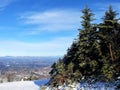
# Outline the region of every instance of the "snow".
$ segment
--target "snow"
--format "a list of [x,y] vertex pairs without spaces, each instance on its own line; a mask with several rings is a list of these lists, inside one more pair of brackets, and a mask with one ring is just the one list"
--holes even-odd
[[23,81],[19,82],[15,82],[7,83],[0,84],[0,90],[39,90],[39,86],[35,85],[34,82],[30,81]]
[[[62,90],[72,90],[70,89],[75,90],[115,90],[115,86],[118,84],[119,86],[120,82],[120,81],[115,81],[117,82],[113,83],[107,85],[106,83],[102,82],[97,82],[93,84],[89,84],[84,82],[82,83],[75,83],[61,86],[55,87],[46,86],[46,89],[44,90],[59,90],[57,89]],[[49,80],[50,79],[45,79],[43,80],[29,81],[22,81],[18,82],[4,83],[0,84],[0,90],[41,90],[40,88],[41,86],[46,84]],[[118,89],[116,90],[120,90],[120,89]]]
[[40,90],[40,86],[46,84],[48,80],[38,80],[34,81],[24,81],[16,82],[4,83],[0,84],[0,90]]
[[[56,87],[52,87],[48,86],[45,90],[120,90],[119,88],[117,89],[115,89],[116,85],[115,87],[115,83],[109,83],[101,82],[97,82],[92,84],[84,83],[86,82],[82,83],[75,83],[61,86]],[[118,84],[120,84],[119,82],[118,80]]]

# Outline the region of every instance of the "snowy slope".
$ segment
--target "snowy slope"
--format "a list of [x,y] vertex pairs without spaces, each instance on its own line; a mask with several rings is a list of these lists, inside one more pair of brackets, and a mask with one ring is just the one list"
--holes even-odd
[[[55,87],[51,88],[53,87],[47,86],[46,90],[54,90],[52,89],[56,90],[60,89],[58,90],[72,90],[70,89],[75,90],[115,90],[115,86],[116,87],[115,85],[120,84],[119,80],[117,83],[116,81],[113,85],[112,83],[106,86],[106,83],[97,82],[93,84],[83,83],[74,83],[70,85],[68,85],[58,86],[57,88]],[[40,90],[40,86],[45,85],[49,80],[50,79],[46,79],[42,80],[30,81],[26,81],[16,82],[6,83],[0,84],[0,90]],[[116,90],[120,90],[120,88],[116,89]]]
[[22,81],[18,82],[4,83],[0,84],[0,90],[40,90],[40,86],[46,83],[48,80],[39,80],[35,81]]
[[22,82],[16,82],[8,83],[0,84],[0,90],[39,90],[39,86],[35,85],[34,82],[30,81],[26,81]]

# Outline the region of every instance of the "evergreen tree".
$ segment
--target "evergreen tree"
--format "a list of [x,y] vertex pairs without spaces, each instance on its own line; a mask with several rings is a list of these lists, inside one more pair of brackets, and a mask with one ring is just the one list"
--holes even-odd
[[112,6],[110,6],[108,11],[105,12],[105,15],[103,19],[103,23],[99,25],[99,30],[100,30],[99,32],[101,48],[102,54],[102,58],[103,66],[102,71],[104,75],[107,79],[111,79],[115,78],[116,74],[115,76],[116,71],[115,70],[116,66],[115,62],[119,60],[118,59],[120,56],[118,49],[119,50],[120,50],[120,46],[117,45],[119,45],[118,40],[119,29],[120,29],[118,22],[119,19],[116,19],[117,14],[116,11],[113,11]]
[[61,59],[57,60],[59,61],[57,62],[52,65],[52,69],[50,73],[51,75],[50,85],[51,84],[55,85],[59,84],[58,85],[68,82],[67,83],[79,82],[80,80],[84,80],[95,79],[102,76],[103,79],[107,81],[108,80],[115,80],[119,75],[120,77],[120,23],[117,21],[120,20],[116,18],[117,14],[116,11],[113,10],[111,6],[110,6],[108,11],[105,12],[105,15],[103,19],[103,23],[97,24],[99,25],[93,24],[92,23],[93,19],[94,21],[94,15],[88,6],[86,6],[86,8],[82,10],[83,16],[81,17],[82,19],[81,26],[82,24],[82,29],[80,29],[79,36],[79,38],[72,43],[71,47],[67,50],[67,54]]
[[[79,72],[79,64],[77,63],[79,63],[76,58],[76,54],[78,50],[78,40],[74,40],[71,46],[68,50],[67,53],[63,58],[63,62],[65,63],[66,67],[66,71],[68,74],[69,81],[67,82],[71,81],[72,82],[73,82],[75,78],[77,79],[75,80],[77,81],[80,80],[81,77],[78,77],[78,78],[75,77],[77,76],[81,76],[81,73],[77,73],[78,70]],[[76,73],[75,74],[75,72],[76,72]],[[78,75],[78,74],[79,74],[80,75]],[[70,80],[70,79],[71,79],[72,80]]]
[[64,83],[66,78],[65,65],[61,59],[60,58],[57,62],[52,65],[52,69],[53,68],[50,73],[52,77],[50,81],[51,84],[54,85],[59,84],[63,84]]
[[74,62],[75,58],[75,55],[78,50],[78,40],[74,40],[70,48],[68,48],[67,53],[63,58],[63,62],[67,65],[71,63],[69,62]]
[[80,30],[79,39],[79,46],[78,44],[79,49],[76,56],[78,61],[79,61],[79,69],[85,79],[88,78],[92,77],[96,74],[97,76],[99,71],[98,69],[99,65],[98,63],[100,63],[98,59],[99,54],[98,47],[99,49],[99,44],[96,36],[97,32],[96,32],[97,30],[96,25],[93,25],[92,22],[94,19],[94,15],[90,9],[89,10],[88,6],[81,12],[83,13],[82,20],[83,18],[82,23],[82,29]]

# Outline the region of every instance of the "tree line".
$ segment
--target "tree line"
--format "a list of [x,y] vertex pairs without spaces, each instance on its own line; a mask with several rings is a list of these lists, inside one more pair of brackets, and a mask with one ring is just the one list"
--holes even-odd
[[50,73],[51,74],[51,78],[49,83],[52,85],[59,85],[65,83],[69,83],[78,82],[91,79],[91,80],[104,81],[111,81],[116,80],[119,76],[120,78],[120,24],[118,16],[117,17],[118,13],[114,10],[113,10],[112,6],[109,6],[109,9],[105,11],[105,14],[103,18],[102,16],[102,22],[98,23],[93,23],[95,15],[87,5],[82,11],[82,15],[83,14],[81,17],[82,21],[81,22],[81,29],[79,29],[79,33],[78,38],[73,41],[72,45],[68,48],[67,53],[63,56],[65,57],[61,58],[56,62],[52,65],[52,69]]

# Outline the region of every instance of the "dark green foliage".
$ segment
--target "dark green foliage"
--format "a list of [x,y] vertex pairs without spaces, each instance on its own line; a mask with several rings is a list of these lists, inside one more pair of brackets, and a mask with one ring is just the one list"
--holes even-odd
[[[50,84],[55,85],[66,83],[78,82],[82,80],[87,80],[96,79],[102,81],[102,80],[107,81],[111,81],[117,79],[118,76],[120,76],[120,26],[119,19],[115,18],[118,14],[112,8],[112,6],[110,6],[108,11],[105,12],[105,15],[103,19],[103,22],[99,24],[92,24],[92,21],[95,20],[94,17],[94,15],[87,5],[86,8],[82,10],[83,16],[80,18],[82,18],[82,22],[81,23],[82,27],[83,28],[79,29],[79,36],[77,40],[74,40],[71,46],[67,51],[67,54],[61,59],[59,59],[59,61],[53,64],[52,69],[50,73],[52,77],[51,76]],[[103,78],[98,78],[98,77],[102,77]]]
[[53,68],[50,73],[52,76],[51,80],[50,81],[51,85],[52,83],[53,85],[58,83],[59,84],[63,84],[64,83],[66,78],[65,65],[61,59],[59,59],[58,62],[57,62],[52,65],[52,69]]
[[63,62],[67,65],[71,62],[74,62],[75,58],[75,55],[78,50],[78,41],[76,40],[74,40],[71,46],[68,50],[67,53],[63,58]]
[[88,7],[87,7],[81,12],[83,13],[82,20],[83,18],[82,23],[82,29],[80,30],[79,39],[79,43],[78,47],[79,49],[76,54],[77,58],[78,61],[79,59],[79,70],[82,74],[82,76],[86,79],[92,77],[96,74],[96,75],[100,74],[98,73],[99,71],[98,69],[99,65],[99,61],[98,59],[99,55],[99,51],[97,49],[99,48],[99,44],[96,36],[97,32],[95,31],[97,30],[96,25],[94,25],[91,23],[94,19],[94,15]]
[[100,42],[102,54],[102,60],[103,64],[102,71],[106,78],[109,79],[113,79],[115,78],[117,73],[120,73],[120,72],[119,72],[115,69],[118,69],[119,68],[117,64],[118,63],[120,63],[120,54],[119,49],[120,51],[120,45],[119,47],[120,42],[118,42],[118,38],[119,38],[118,34],[120,33],[120,26],[119,26],[120,24],[118,22],[119,19],[116,18],[117,14],[116,11],[113,11],[112,6],[110,6],[108,12],[107,10],[103,19],[103,23],[99,25],[99,31],[100,29],[99,33],[101,34],[100,37]]

